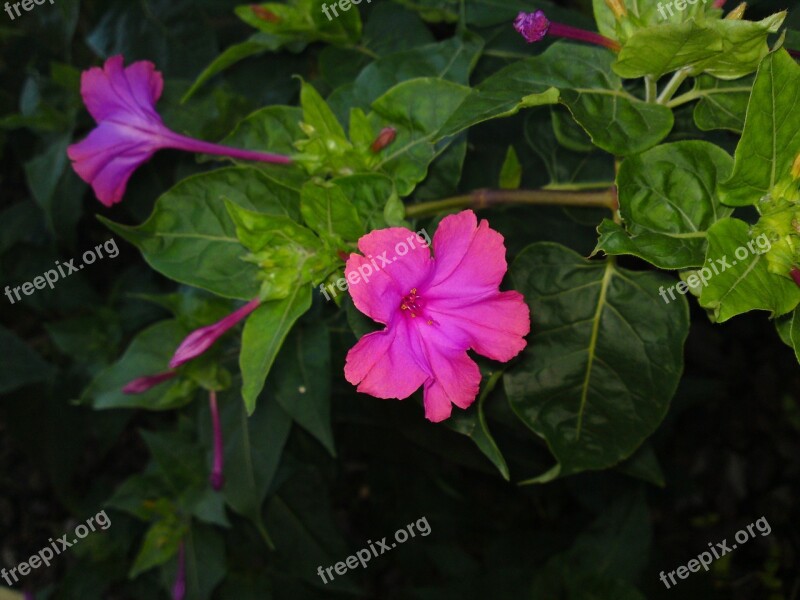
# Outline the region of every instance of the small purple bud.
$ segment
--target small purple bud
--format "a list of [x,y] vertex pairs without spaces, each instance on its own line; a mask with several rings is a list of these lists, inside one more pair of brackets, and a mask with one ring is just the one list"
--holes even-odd
[[790,271],[790,275],[798,287],[800,287],[800,269],[797,268],[799,267],[793,266],[791,270]]
[[141,377],[131,381],[123,387],[123,393],[128,394],[138,394],[143,393],[156,386],[178,375],[173,370],[159,374]]
[[172,600],[183,600],[185,596],[186,588],[185,550],[184,542],[182,540],[179,545],[178,556],[178,567],[174,584],[172,590]]
[[256,309],[260,305],[260,301],[257,297],[236,311],[214,324],[200,328],[192,332],[184,339],[176,350],[170,362],[170,368],[175,368],[201,355],[215,343],[217,339]]
[[517,32],[521,34],[528,43],[538,42],[545,37],[550,27],[550,23],[542,9],[531,13],[520,12],[514,22],[514,26]]
[[35,600],[35,597],[32,591],[28,590],[25,590],[24,595],[24,600]]
[[209,404],[212,420],[214,451],[214,455],[212,471],[210,477],[210,484],[215,491],[220,491],[224,485],[224,450],[223,437],[218,406],[216,392],[212,390],[209,393]]

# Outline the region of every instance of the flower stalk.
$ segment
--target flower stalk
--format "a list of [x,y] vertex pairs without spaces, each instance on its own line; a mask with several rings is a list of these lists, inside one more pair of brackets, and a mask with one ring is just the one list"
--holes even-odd
[[210,479],[210,484],[215,491],[220,491],[224,485],[224,450],[223,437],[217,398],[215,390],[209,391],[209,406],[212,420],[214,453],[213,464]]
[[545,205],[599,208],[607,208],[613,211],[618,209],[615,188],[610,188],[606,190],[591,192],[580,192],[549,190],[503,190],[479,189],[465,195],[461,195],[441,200],[420,203],[406,206],[406,218],[418,217],[431,215],[442,211],[469,208],[477,210],[499,205]]

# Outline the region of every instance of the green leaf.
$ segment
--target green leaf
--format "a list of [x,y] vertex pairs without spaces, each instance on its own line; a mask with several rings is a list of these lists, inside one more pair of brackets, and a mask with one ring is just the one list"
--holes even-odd
[[[303,114],[301,108],[288,106],[269,106],[254,112],[238,123],[234,131],[222,140],[222,144],[244,149],[266,151],[284,154],[291,154],[295,151],[294,142],[304,136],[299,124]],[[281,177],[280,181],[288,185],[285,179]]]
[[374,173],[366,173],[336,178],[332,181],[342,190],[355,206],[361,222],[370,230],[389,227],[384,215],[385,207],[393,200],[398,200],[392,179],[385,175]]
[[99,217],[110,229],[138,247],[149,265],[169,278],[210,291],[223,297],[250,300],[259,293],[258,267],[243,260],[248,251],[237,239],[234,224],[226,209],[225,200],[249,210],[299,219],[299,196],[297,192],[271,179],[258,169],[244,167],[220,169],[190,177],[182,181],[158,199],[151,217],[142,225],[135,227],[115,223]]
[[301,213],[306,224],[325,240],[336,244],[339,240],[357,241],[365,232],[356,209],[339,186],[331,184],[323,184],[311,181],[302,188],[301,195]]
[[766,256],[753,242],[748,224],[738,219],[728,218],[718,222],[709,229],[706,262],[719,272],[708,278],[708,284],[703,287],[700,297],[700,305],[712,311],[716,322],[723,322],[739,314],[753,310],[768,310],[771,317],[783,314],[795,308],[800,300],[800,288],[790,279],[769,272]]
[[701,266],[705,260],[707,230],[714,223],[732,213],[732,209],[725,207],[718,202],[716,190],[719,182],[728,178],[733,162],[730,156],[720,148],[704,141],[686,141],[657,146],[640,155],[627,158],[620,167],[617,182],[620,211],[625,227],[606,219],[599,227],[600,238],[595,251],[601,250],[610,255],[633,254],[661,268],[674,269]]
[[129,577],[132,579],[154,567],[165,563],[177,553],[181,541],[188,530],[186,523],[179,519],[175,513],[157,521],[149,528],[135,561],[130,570]]
[[688,307],[684,298],[664,305],[658,291],[669,279],[656,273],[627,271],[616,267],[612,261],[587,261],[573,251],[553,243],[535,243],[521,252],[510,269],[513,287],[527,298],[537,324],[519,361],[504,376],[506,393],[517,416],[545,441],[558,462],[552,469],[528,482],[540,482],[586,470],[608,468],[631,456],[663,419],[682,372],[682,351],[689,324]]
[[212,597],[212,593],[224,578],[227,572],[226,551],[224,540],[215,528],[194,522],[188,531],[185,542],[186,578],[187,587],[185,600],[205,600]]
[[446,149],[448,142],[433,143],[437,133],[469,93],[469,88],[442,79],[420,78],[403,82],[392,88],[372,104],[374,113],[370,116],[374,121],[376,131],[390,125],[397,129],[396,139],[378,155],[380,160],[374,169],[393,177],[399,197],[407,196],[427,175],[428,167],[435,157]]
[[489,430],[484,413],[483,407],[486,397],[491,393],[503,374],[503,370],[498,370],[492,374],[486,382],[475,406],[471,407],[465,411],[459,411],[446,421],[447,426],[456,431],[471,438],[484,455],[488,458],[501,474],[506,481],[510,481],[510,473],[506,462],[494,439]]
[[271,542],[264,526],[261,509],[278,467],[283,450],[291,428],[291,419],[271,398],[265,398],[259,411],[248,418],[244,404],[229,397],[220,400],[222,425],[225,442],[225,485],[222,491],[229,506],[237,513],[251,519],[269,546]]
[[307,285],[297,285],[287,299],[265,303],[250,315],[245,324],[243,334],[239,361],[243,379],[242,394],[248,414],[253,414],[256,407],[256,401],[264,386],[265,381],[275,359],[285,339],[296,320],[311,307],[311,287]]
[[721,185],[721,198],[724,203],[735,206],[753,205],[770,192],[778,182],[790,177],[791,165],[800,151],[800,96],[796,92],[800,84],[800,68],[785,50],[781,49],[767,56],[759,67],[749,104],[743,134],[736,149],[734,168],[731,178]]
[[716,129],[728,129],[739,134],[743,131],[747,106],[755,77],[751,75],[735,80],[724,80],[715,78],[708,75],[703,75],[695,79],[695,86],[690,94],[701,99],[696,105],[693,114],[696,125],[703,131],[710,131]]
[[[322,7],[327,3],[323,0],[292,0],[287,3],[270,3],[241,5],[236,8],[235,12],[244,22],[261,31],[279,37],[287,43],[292,41],[303,42],[324,41],[329,43],[344,44],[357,41],[361,33],[361,21],[358,9],[339,11],[339,17],[326,17]],[[259,15],[269,13],[278,19],[264,18]]]
[[442,79],[465,85],[469,84],[469,75],[476,63],[483,46],[482,40],[474,35],[455,37],[436,43],[426,45],[380,58],[364,68],[354,82],[353,95],[358,106],[366,110],[374,101],[394,86],[407,80],[424,77]]
[[754,72],[761,61],[769,52],[767,41],[769,34],[777,33],[786,16],[786,10],[772,15],[758,22],[733,19],[711,20],[706,23],[708,27],[718,32],[722,41],[722,53],[694,65],[691,70],[691,75],[697,75],[703,72],[724,79],[735,79]]
[[471,92],[437,134],[437,139],[452,135],[468,127],[487,120],[516,114],[521,108],[559,103],[567,106],[575,119],[587,132],[596,146],[617,155],[627,155],[643,151],[663,139],[673,127],[672,112],[664,106],[642,101],[628,93],[624,88],[621,79],[610,70],[615,54],[604,49],[558,42],[550,46],[543,54],[510,65],[484,81]]
[[0,393],[6,393],[33,383],[45,380],[54,374],[53,367],[47,363],[25,343],[4,327],[0,325],[0,353],[3,357],[0,367]]
[[82,397],[86,401],[91,401],[94,409],[127,408],[144,408],[150,410],[168,410],[182,406],[191,401],[195,387],[191,382],[177,378],[168,380],[141,394],[124,394],[121,389],[128,383],[137,378],[162,373],[168,370],[169,361],[176,348],[190,331],[173,319],[157,323],[142,331],[136,336],[122,357],[112,365],[100,373],[84,391]]
[[334,258],[323,251],[323,245],[320,240],[311,230],[284,216],[266,214],[247,210],[225,200],[231,219],[235,222],[237,239],[253,253],[244,259],[259,265],[258,277],[263,281],[259,295],[262,300],[277,300],[285,298],[299,285],[321,279],[331,270]]
[[517,189],[520,185],[522,174],[522,168],[513,145],[509,146],[500,172],[499,181],[499,187],[502,189]]
[[302,427],[319,440],[332,456],[336,457],[331,422],[330,390],[331,374],[330,342],[328,329],[323,323],[315,323],[310,326],[297,326],[290,334],[276,359],[274,372],[271,381],[271,390],[279,405]]
[[662,75],[719,55],[723,50],[722,36],[714,29],[704,23],[699,25],[692,20],[687,22],[659,25],[637,31],[626,41],[619,53],[616,61],[613,65],[614,72],[625,78],[635,78],[651,75],[658,78]]
[[798,362],[800,362],[800,317],[798,317],[798,310],[797,308],[791,313],[790,320],[790,324],[788,330],[790,344],[794,351]]

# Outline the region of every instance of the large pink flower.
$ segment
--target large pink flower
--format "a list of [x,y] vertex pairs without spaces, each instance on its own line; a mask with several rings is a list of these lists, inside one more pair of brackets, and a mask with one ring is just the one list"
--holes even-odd
[[423,239],[403,227],[373,231],[359,239],[358,248],[365,256],[351,254],[345,269],[350,286],[349,290],[356,307],[374,320],[386,325],[386,329],[365,335],[347,354],[344,377],[361,392],[380,398],[406,398],[424,384],[425,416],[435,423],[450,417],[453,404],[463,409],[471,405],[478,393],[481,376],[477,365],[467,354],[468,349],[495,360],[506,362],[517,355],[527,344],[523,337],[530,332],[530,313],[522,295],[515,291],[499,292],[499,285],[507,270],[503,237],[469,210],[443,218],[433,239],[434,259]]
[[81,93],[87,109],[98,124],[85,140],[68,147],[68,154],[78,175],[92,186],[99,200],[108,207],[119,202],[124,194],[127,183],[133,172],[159,149],[171,148],[265,162],[288,163],[292,160],[285,156],[237,149],[206,142],[177,134],[165,126],[155,107],[163,89],[163,77],[148,60],[136,62],[125,68],[122,55],[108,58],[103,68],[93,67],[84,72],[81,79]]

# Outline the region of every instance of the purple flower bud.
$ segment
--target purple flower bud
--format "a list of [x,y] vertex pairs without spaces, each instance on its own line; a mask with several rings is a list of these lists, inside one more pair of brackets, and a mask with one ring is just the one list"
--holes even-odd
[[186,362],[193,359],[202,354],[215,343],[217,339],[256,309],[260,304],[260,300],[256,298],[239,309],[216,323],[196,330],[191,333],[184,339],[175,352],[170,362],[170,368],[176,368]]
[[156,386],[176,376],[176,372],[169,371],[159,374],[141,377],[131,381],[123,387],[123,393],[128,394],[138,394],[143,393]]
[[550,23],[542,9],[531,13],[520,12],[514,22],[514,27],[525,39],[529,43],[537,42],[543,39],[546,35],[550,27]]
[[213,390],[209,392],[209,404],[212,420],[214,447],[214,457],[212,471],[210,477],[210,484],[215,491],[220,491],[224,485],[224,448],[222,430],[216,394]]
[[185,548],[183,539],[180,543],[178,553],[178,567],[174,584],[172,590],[172,600],[183,600],[185,596],[186,588]]
[[793,266],[791,270],[790,271],[790,275],[794,282],[800,287],[800,269],[797,268],[799,267]]

